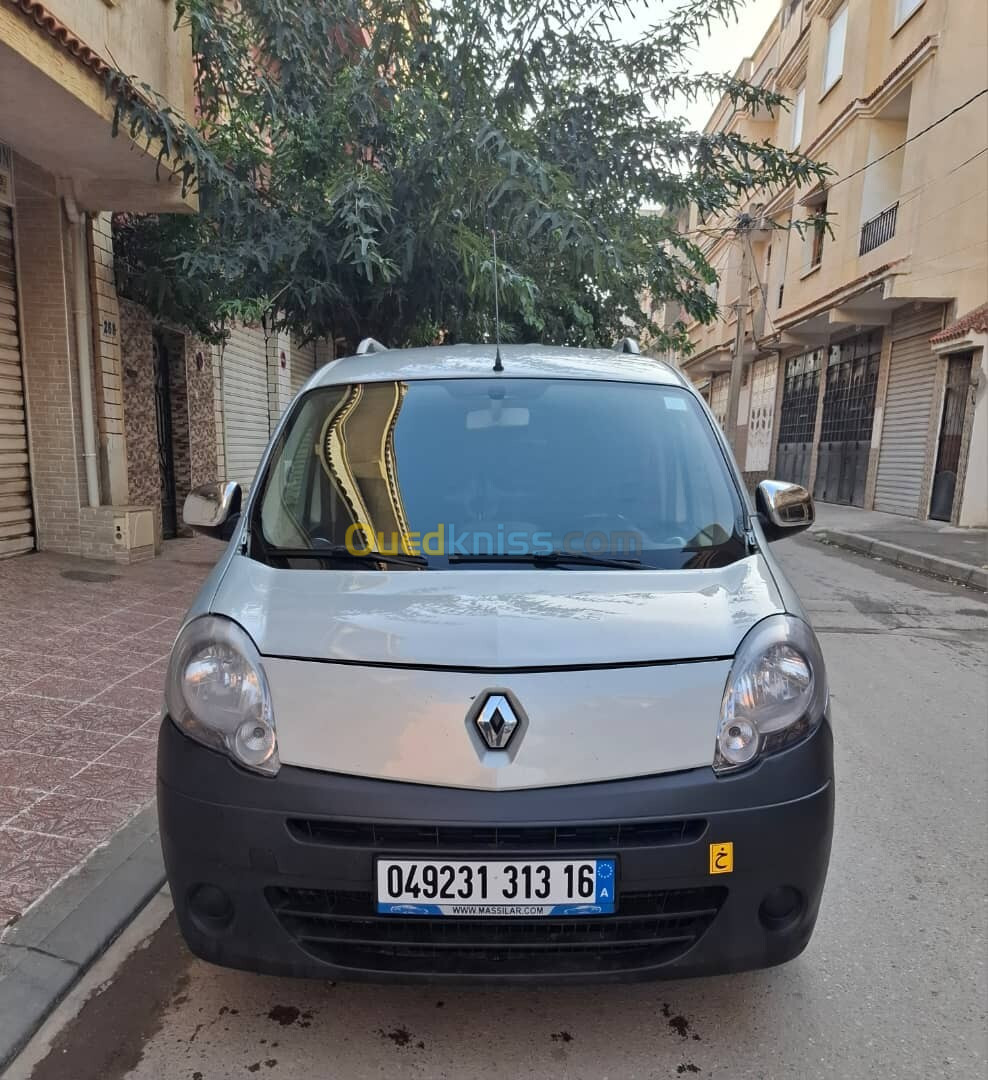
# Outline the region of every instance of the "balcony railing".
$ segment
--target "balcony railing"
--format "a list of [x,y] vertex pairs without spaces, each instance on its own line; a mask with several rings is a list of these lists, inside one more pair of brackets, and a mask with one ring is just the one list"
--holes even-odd
[[859,256],[865,255],[893,238],[895,234],[897,215],[899,204],[897,203],[882,212],[862,226]]

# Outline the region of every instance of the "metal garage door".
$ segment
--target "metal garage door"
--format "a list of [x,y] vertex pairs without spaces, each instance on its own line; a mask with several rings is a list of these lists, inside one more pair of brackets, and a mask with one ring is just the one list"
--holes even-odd
[[815,351],[787,359],[785,366],[783,390],[778,429],[778,443],[775,477],[808,487],[809,475],[818,406],[822,362],[827,358],[824,349]]
[[302,386],[313,373],[316,367],[316,348],[315,343],[311,342],[304,346],[298,346],[293,339],[292,347],[291,368],[291,378],[290,382],[292,398],[296,395]]
[[251,485],[258,465],[269,438],[269,400],[268,369],[264,333],[259,329],[237,327],[232,330],[224,347],[222,359],[223,413],[227,459],[226,464],[226,478],[240,483],[246,488]]
[[23,379],[17,314],[12,217],[10,209],[0,204],[0,557],[26,552],[34,549],[33,523]]
[[813,494],[819,501],[860,506],[864,505],[882,342],[880,331],[853,337],[830,348],[826,366],[821,435]]
[[928,436],[934,392],[937,364],[928,339],[942,327],[940,311],[921,315],[893,325],[893,340],[879,456],[874,508],[881,511],[912,516],[920,515],[921,490],[926,460]]

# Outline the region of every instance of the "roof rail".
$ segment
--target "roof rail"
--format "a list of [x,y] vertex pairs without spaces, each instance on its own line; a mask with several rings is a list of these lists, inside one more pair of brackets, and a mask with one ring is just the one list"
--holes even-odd
[[637,341],[629,336],[614,344],[614,351],[625,354],[629,354],[640,355],[640,349]]
[[356,352],[358,356],[383,352],[388,351],[387,347],[372,337],[368,337],[361,340],[357,347]]

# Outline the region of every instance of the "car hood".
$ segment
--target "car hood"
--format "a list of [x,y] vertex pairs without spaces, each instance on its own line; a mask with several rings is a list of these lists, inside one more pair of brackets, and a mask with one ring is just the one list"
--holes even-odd
[[274,569],[239,553],[231,559],[209,606],[213,612],[234,619],[247,630],[264,656],[386,665],[477,670],[575,667],[732,657],[745,633],[762,618],[785,609],[764,557],[757,553],[724,568],[674,571],[479,569],[448,571],[375,571]]

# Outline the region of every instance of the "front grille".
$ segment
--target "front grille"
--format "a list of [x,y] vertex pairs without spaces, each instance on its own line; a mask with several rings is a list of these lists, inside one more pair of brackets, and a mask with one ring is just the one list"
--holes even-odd
[[490,975],[555,974],[589,974],[645,968],[670,961],[688,950],[708,929],[727,896],[727,888],[716,887],[624,893],[617,915],[564,918],[441,918],[376,916],[370,892],[346,892],[276,887],[267,889],[265,896],[283,928],[312,956],[337,966],[375,972]]
[[427,824],[396,824],[304,818],[290,818],[287,826],[295,839],[309,843],[397,850],[406,849],[425,850],[429,849],[460,850],[475,852],[495,850],[582,850],[667,845],[693,842],[702,836],[708,823],[702,819],[662,820],[630,822],[532,826],[451,826]]

